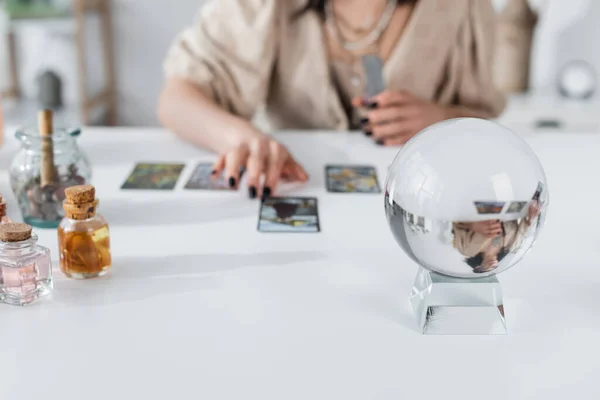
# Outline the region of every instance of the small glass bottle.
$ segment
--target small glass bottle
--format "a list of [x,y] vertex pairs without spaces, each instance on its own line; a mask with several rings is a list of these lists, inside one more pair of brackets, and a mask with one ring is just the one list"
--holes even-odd
[[58,228],[58,234],[61,270],[68,278],[83,279],[93,278],[105,275],[111,267],[111,261],[109,231],[108,223],[102,216],[96,213],[98,201],[95,197],[95,188],[90,185],[72,186],[65,190],[66,199],[63,204],[65,215]]
[[56,228],[64,217],[63,202],[65,198],[65,189],[72,186],[88,184],[91,180],[92,171],[89,161],[77,144],[77,138],[81,131],[56,127],[53,121],[53,113],[47,110],[40,112],[38,126],[21,128],[16,131],[16,137],[22,146],[13,159],[9,169],[11,185],[24,222],[38,228]]
[[0,302],[15,305],[26,305],[51,292],[53,287],[50,252],[47,248],[37,245],[37,236],[32,233],[32,227],[26,224],[12,223],[1,223],[0,228]]

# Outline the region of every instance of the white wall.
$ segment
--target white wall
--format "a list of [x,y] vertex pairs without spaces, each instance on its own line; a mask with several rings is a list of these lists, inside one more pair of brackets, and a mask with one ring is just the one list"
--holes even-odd
[[[7,85],[9,79],[8,64],[8,50],[7,46],[0,43],[0,91],[2,91]],[[8,31],[8,22],[6,16],[0,12],[0,37],[5,38]]]
[[[597,42],[600,38],[600,30],[597,23],[600,19],[600,0],[530,0],[533,9],[539,12],[541,17],[537,27],[532,54],[531,77],[531,84],[534,89],[542,90],[553,89],[554,79],[559,68],[567,61],[571,59],[583,59],[593,63],[600,72],[600,54],[595,47]],[[498,12],[510,0],[493,0],[495,6]]]
[[120,108],[119,113],[122,123],[136,125],[156,124],[155,108],[157,97],[161,87],[163,78],[162,67],[162,61],[169,46],[176,35],[184,26],[192,24],[196,14],[205,0],[114,0],[114,23],[115,29]]
[[[198,10],[205,0],[113,0],[113,7],[118,85],[120,123],[128,125],[157,125],[155,114],[156,99],[162,83],[162,61],[168,47],[175,36],[184,26],[191,24]],[[600,53],[593,48],[600,40],[600,25],[594,22],[600,20],[600,0],[530,0],[536,9],[542,9],[543,17],[539,24],[534,45],[532,67],[532,87],[537,90],[552,88],[556,71],[568,58],[582,58],[593,62],[600,72]],[[63,40],[55,44],[52,57],[47,57],[62,73],[68,100],[76,100],[77,95],[74,65],[75,57],[71,46]],[[29,31],[26,39],[29,43],[22,42],[23,52],[29,54],[22,66],[22,77],[29,94],[35,94],[35,87],[31,83],[37,71],[34,60],[40,56],[39,47],[44,35]],[[97,52],[92,44],[97,37],[89,37],[91,44],[90,65],[98,67]],[[92,87],[100,86],[100,71],[96,68]],[[507,0],[493,0],[499,10]]]

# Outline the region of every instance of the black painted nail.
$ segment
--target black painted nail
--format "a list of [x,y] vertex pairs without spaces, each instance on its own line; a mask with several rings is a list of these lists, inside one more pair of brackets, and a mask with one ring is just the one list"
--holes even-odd
[[363,125],[365,125],[369,123],[369,119],[367,118],[361,118],[360,120],[360,124]]
[[376,141],[376,144],[381,146],[384,145],[384,141],[381,139],[380,139]]
[[265,187],[263,190],[262,200],[264,201],[265,200],[271,195],[271,189],[269,187]]
[[255,199],[257,195],[257,191],[256,187],[252,186],[249,189],[249,196],[251,199]]
[[211,173],[211,175],[215,175],[217,171],[216,170],[212,170]]
[[364,133],[366,137],[372,136],[372,132],[370,131],[365,131]]
[[230,177],[229,180],[229,185],[231,188],[235,187],[235,185],[236,181],[234,177]]
[[372,102],[367,105],[367,107],[370,109],[374,109],[378,107],[378,103],[376,102]]

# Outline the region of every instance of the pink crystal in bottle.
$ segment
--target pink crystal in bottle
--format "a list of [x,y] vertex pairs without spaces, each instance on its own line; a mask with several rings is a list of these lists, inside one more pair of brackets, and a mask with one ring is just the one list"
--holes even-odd
[[49,250],[37,244],[37,236],[31,233],[31,226],[25,224],[9,223],[1,223],[0,228],[0,302],[16,305],[26,305],[51,292],[52,288],[52,275],[50,254]]

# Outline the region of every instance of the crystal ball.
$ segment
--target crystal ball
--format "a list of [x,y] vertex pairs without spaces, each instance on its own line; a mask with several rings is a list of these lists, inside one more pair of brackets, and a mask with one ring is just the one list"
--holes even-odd
[[479,278],[500,273],[519,262],[533,245],[544,223],[549,200],[546,177],[542,166],[533,151],[523,139],[505,127],[491,121],[473,118],[460,118],[437,123],[421,131],[400,150],[389,168],[385,185],[385,213],[392,232],[399,245],[410,258],[427,270],[457,278]]

